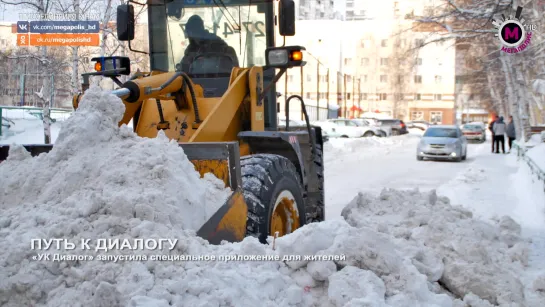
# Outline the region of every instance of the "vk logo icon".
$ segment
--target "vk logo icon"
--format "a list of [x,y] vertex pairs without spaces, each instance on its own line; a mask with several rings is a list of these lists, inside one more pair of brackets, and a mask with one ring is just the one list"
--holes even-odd
[[17,33],[28,33],[30,30],[29,22],[25,21],[18,21],[17,24]]

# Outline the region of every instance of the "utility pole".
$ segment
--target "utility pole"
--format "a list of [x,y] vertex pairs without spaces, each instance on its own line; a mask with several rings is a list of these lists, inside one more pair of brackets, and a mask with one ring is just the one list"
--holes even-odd
[[[353,76],[351,77],[352,85],[352,94],[351,96],[352,106],[355,106],[355,83],[356,79],[355,81],[355,76]],[[355,117],[355,109],[354,112],[353,117]]]
[[361,78],[362,77],[358,78],[358,105],[359,111],[358,109],[359,113],[361,109],[361,95],[362,97],[361,88]]
[[343,73],[343,98],[344,102],[343,113],[343,117],[346,118],[347,116],[347,103],[346,99],[347,94],[346,87],[347,79],[347,75]]
[[327,82],[327,98],[326,96],[327,102],[327,119],[331,118],[330,117],[329,115],[330,101],[330,83],[329,85],[330,79],[330,70],[331,69],[327,68],[327,78],[326,76]]

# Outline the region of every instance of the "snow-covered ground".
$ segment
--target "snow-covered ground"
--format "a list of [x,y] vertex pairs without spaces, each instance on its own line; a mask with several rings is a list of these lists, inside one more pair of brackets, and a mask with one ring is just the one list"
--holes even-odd
[[[19,144],[44,144],[44,138],[43,121],[30,113],[31,111],[22,108],[20,109],[2,109],[3,124],[7,124],[11,127],[3,127],[1,136],[0,137],[0,144],[10,144],[14,143]],[[69,114],[71,113],[65,112],[51,111],[51,117],[57,121],[51,124],[51,134],[52,142],[54,143],[59,133],[62,122],[71,115]]]
[[[123,106],[119,100],[91,89],[87,92],[77,113],[64,123],[53,152],[32,159],[19,147],[12,148],[9,160],[0,164],[0,282],[0,306],[333,306],[429,306],[462,307],[507,306],[545,306],[544,228],[545,214],[540,192],[525,184],[531,177],[524,168],[519,168],[514,156],[490,154],[490,144],[470,145],[467,161],[461,163],[417,161],[415,155],[419,136],[413,133],[399,137],[331,140],[324,148],[326,174],[326,222],[307,225],[269,245],[261,245],[256,238],[247,238],[241,243],[211,246],[193,232],[225,199],[225,192],[212,177],[200,179],[180,147],[162,137],[152,140],[140,139],[127,127],[116,128]],[[334,260],[311,261],[303,257],[301,261],[112,261],[32,260],[37,251],[29,248],[33,238],[49,239],[64,238],[74,243],[82,239],[178,239],[175,249],[151,250],[54,250],[48,252],[85,256],[124,255],[266,255],[277,258],[286,255],[334,256]]]

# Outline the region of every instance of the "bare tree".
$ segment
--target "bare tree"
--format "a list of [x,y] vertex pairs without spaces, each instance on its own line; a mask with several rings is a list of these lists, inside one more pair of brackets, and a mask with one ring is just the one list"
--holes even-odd
[[[43,46],[41,49],[41,54],[40,61],[42,64],[42,70],[43,74],[42,85],[44,90],[40,92],[43,103],[44,137],[45,144],[50,144],[51,140],[51,135],[50,124],[51,126],[50,107],[51,102],[50,96],[52,84],[48,73],[50,70],[49,66],[50,62],[47,57],[47,47]],[[1,0],[1,2],[7,5],[21,6],[30,8],[37,13],[45,15],[51,12],[55,0],[37,0],[15,1]]]

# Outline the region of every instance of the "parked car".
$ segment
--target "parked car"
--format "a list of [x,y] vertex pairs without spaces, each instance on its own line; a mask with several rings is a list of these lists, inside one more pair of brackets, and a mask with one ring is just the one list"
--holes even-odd
[[431,124],[432,123],[422,120],[416,120],[412,121],[406,122],[407,128],[409,129],[413,128],[418,129],[425,131]]
[[464,124],[461,128],[463,134],[466,138],[467,140],[478,141],[482,143],[486,141],[486,129],[484,125],[480,123],[467,123],[469,124]]
[[352,119],[352,121],[356,123],[358,126],[363,127],[369,127],[377,137],[384,137],[391,136],[391,131],[392,133],[391,127],[387,126],[379,127],[373,122],[371,122],[365,119],[360,118],[358,119]]
[[435,125],[429,127],[424,133],[420,142],[418,143],[416,156],[419,161],[423,160],[424,158],[435,159],[453,160],[458,162],[466,159],[467,155],[467,140],[459,127],[448,125]]
[[[295,130],[302,130],[306,131],[307,129],[306,122],[301,120],[290,119],[289,123],[289,127],[290,131]],[[279,119],[278,126],[279,131],[285,131],[286,127],[286,120],[284,119]],[[322,129],[322,136],[323,142],[328,142],[329,138],[328,132]],[[312,123],[311,126],[313,126]]]
[[408,132],[406,124],[401,120],[399,119],[377,119],[378,125],[380,127],[391,127],[392,135],[400,135],[407,134]]
[[326,131],[329,137],[354,138],[373,136],[374,132],[367,127],[360,127],[354,122],[350,120],[340,119],[331,119],[323,121],[313,122],[313,124],[321,127],[323,131]]

